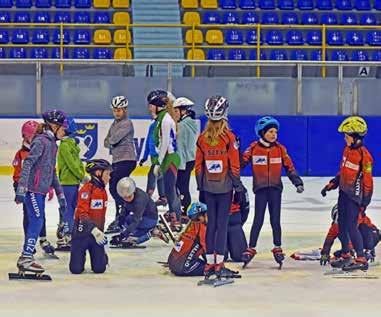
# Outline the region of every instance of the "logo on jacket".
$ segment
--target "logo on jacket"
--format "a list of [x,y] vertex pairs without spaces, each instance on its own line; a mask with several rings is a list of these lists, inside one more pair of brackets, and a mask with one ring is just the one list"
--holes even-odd
[[223,169],[223,167],[222,160],[206,160],[206,166],[209,173],[213,174],[222,173]]
[[95,199],[91,200],[91,209],[103,209],[103,200],[101,199]]
[[252,160],[253,165],[267,165],[267,156],[254,156],[253,155]]
[[91,159],[97,152],[98,128],[98,123],[76,123],[77,129],[75,134],[75,138],[78,145],[80,149],[80,158],[87,160]]

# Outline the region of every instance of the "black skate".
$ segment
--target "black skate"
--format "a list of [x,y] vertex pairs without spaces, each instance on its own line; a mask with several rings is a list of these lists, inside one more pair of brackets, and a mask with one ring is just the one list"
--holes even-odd
[[160,198],[156,201],[155,202],[156,206],[163,206],[163,207],[167,206],[168,202],[166,197],[158,197]]
[[67,234],[65,235],[64,235],[62,239],[58,239],[57,242],[57,246],[55,250],[55,251],[62,252],[70,252],[71,248],[71,235]]
[[373,250],[366,250],[364,253],[364,255],[367,261],[371,263],[374,263],[375,262],[376,252],[375,254],[375,249],[371,249]]
[[350,255],[346,255],[343,257],[342,255],[341,257],[331,261],[330,264],[332,268],[338,269],[342,269],[345,265],[349,265],[352,261],[352,257]]
[[163,226],[162,230],[166,235],[167,233],[170,239],[171,239],[173,243],[176,243],[176,238],[164,215],[160,214],[159,215],[159,225]]
[[35,262],[33,256],[27,256],[21,255],[18,260],[17,263],[18,273],[9,273],[9,279],[11,280],[15,279],[42,280],[51,280],[51,277],[48,275],[44,275],[43,272],[45,271],[43,267],[39,264]]
[[162,226],[158,225],[151,231],[152,237],[158,238],[163,241],[167,244],[169,243],[170,239],[161,227]]
[[206,264],[204,270],[204,279],[199,281],[198,281],[197,285],[199,286],[204,285],[213,285],[216,279],[215,272],[215,265],[210,264]]
[[119,225],[119,222],[116,220],[114,220],[114,221],[110,223],[110,224],[107,228],[105,232],[105,234],[111,234],[120,233],[122,229]]
[[285,257],[283,256],[285,255],[281,247],[274,247],[272,250],[273,256],[275,260],[279,265],[278,269],[281,270],[282,268],[283,262]]
[[249,264],[256,254],[257,253],[255,249],[249,247],[242,255],[241,259],[243,263],[244,263],[242,267],[243,269],[247,267],[248,263]]
[[55,252],[55,248],[50,244],[50,242],[45,239],[43,240],[40,239],[40,246],[43,250],[44,251],[44,255],[48,257],[48,258],[55,259],[59,259],[59,257],[53,252]]
[[348,264],[343,266],[342,270],[345,272],[351,272],[360,270],[363,271],[367,271],[369,267],[368,263],[365,257],[358,257],[360,258],[356,258],[355,260]]

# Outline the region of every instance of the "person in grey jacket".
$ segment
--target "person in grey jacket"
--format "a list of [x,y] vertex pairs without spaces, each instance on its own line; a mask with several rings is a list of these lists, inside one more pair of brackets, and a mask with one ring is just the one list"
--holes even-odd
[[120,227],[117,221],[120,211],[123,207],[124,203],[123,199],[119,196],[116,188],[119,180],[124,177],[128,177],[136,167],[137,161],[134,140],[134,127],[127,114],[128,100],[123,96],[117,96],[112,99],[111,108],[115,119],[110,128],[104,142],[104,146],[110,150],[112,157],[112,165],[113,169],[109,186],[110,192],[115,201],[116,207],[116,214],[115,219],[109,226],[105,232],[111,233],[120,232]]
[[185,214],[191,202],[191,197],[189,187],[191,173],[194,168],[195,162],[196,143],[199,132],[198,126],[195,119],[195,113],[192,109],[194,102],[184,97],[176,99],[174,103],[175,117],[178,123],[177,146],[177,151],[181,160],[178,171],[177,184],[181,197],[181,203]]

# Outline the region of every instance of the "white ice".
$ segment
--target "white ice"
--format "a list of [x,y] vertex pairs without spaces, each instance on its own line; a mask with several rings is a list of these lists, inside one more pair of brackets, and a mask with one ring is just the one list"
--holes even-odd
[[[1,316],[65,316],[77,314],[81,316],[191,316],[199,315],[240,316],[338,316],[378,315],[381,310],[381,280],[336,280],[322,275],[328,268],[322,267],[316,262],[299,262],[287,257],[282,271],[278,270],[270,252],[272,245],[271,229],[268,222],[268,214],[258,244],[258,254],[246,270],[241,271],[243,277],[233,284],[214,289],[206,286],[199,287],[195,285],[200,278],[181,278],[173,276],[156,262],[166,260],[172,247],[157,240],[148,241],[146,250],[109,250],[110,266],[105,274],[97,275],[87,272],[79,276],[71,275],[68,270],[68,254],[60,253],[60,261],[44,259],[39,248],[36,258],[45,266],[47,273],[52,276],[54,282],[18,281],[8,281],[7,273],[16,271],[15,264],[22,247],[22,208],[13,202],[14,196],[10,176],[0,176],[0,308]],[[288,256],[296,250],[311,250],[320,247],[330,223],[330,211],[337,198],[337,192],[329,192],[326,198],[320,197],[320,190],[329,178],[305,178],[305,193],[297,194],[294,188],[286,178],[282,208],[283,247]],[[372,202],[367,212],[375,224],[381,225],[381,179],[375,179],[375,191]],[[57,203],[47,202],[47,213],[48,239],[55,243],[55,231],[58,218]],[[245,228],[248,237],[253,217],[253,196],[251,193],[251,212]],[[110,198],[107,218],[109,223],[115,212],[114,205]],[[381,276],[381,267],[371,268],[370,273]],[[136,177],[138,185],[145,188],[145,178]],[[251,189],[251,178],[243,178],[247,188]],[[229,268],[240,269],[240,264],[228,263]],[[194,182],[193,199],[197,198]],[[380,248],[377,255],[381,257]]]

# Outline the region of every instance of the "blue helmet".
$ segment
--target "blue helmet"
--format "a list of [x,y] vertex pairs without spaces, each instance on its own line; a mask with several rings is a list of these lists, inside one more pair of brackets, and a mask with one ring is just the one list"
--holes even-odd
[[196,203],[192,203],[187,212],[188,217],[193,220],[198,218],[197,217],[199,216],[206,213],[207,209],[207,205],[203,203],[199,202],[194,202]]
[[266,116],[261,118],[256,122],[255,127],[255,132],[258,137],[262,137],[261,132],[262,131],[271,125],[272,126],[279,130],[280,125],[278,121],[274,118],[270,116]]
[[73,118],[69,118],[67,119],[68,125],[68,126],[65,131],[66,131],[67,136],[68,135],[74,135],[77,130],[77,126],[75,120]]

